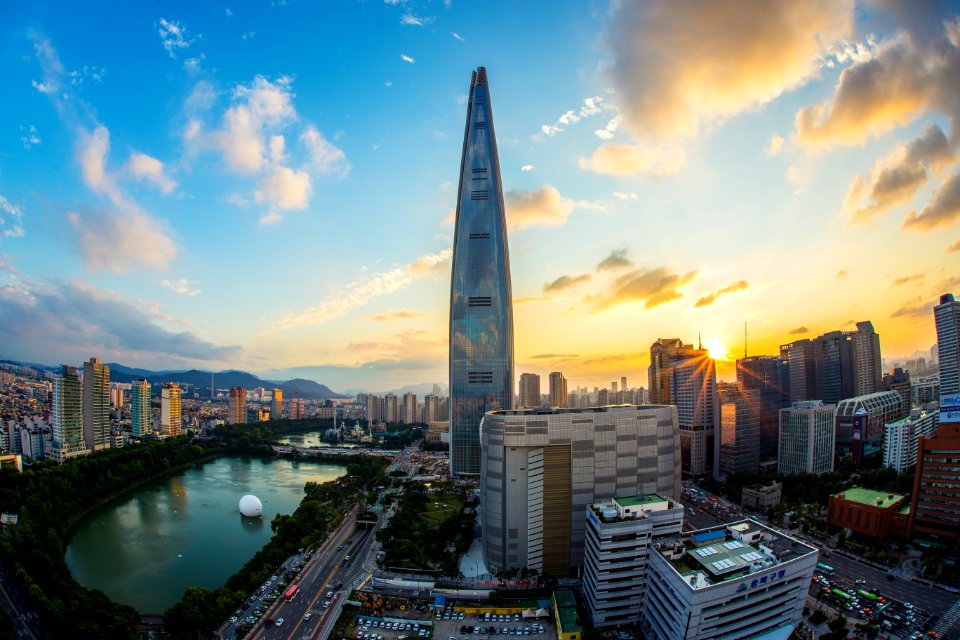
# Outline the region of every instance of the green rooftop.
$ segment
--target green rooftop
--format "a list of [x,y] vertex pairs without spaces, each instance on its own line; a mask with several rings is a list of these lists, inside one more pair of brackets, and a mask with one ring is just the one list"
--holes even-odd
[[560,626],[558,630],[558,635],[574,633],[579,633],[583,630],[579,623],[577,612],[576,602],[572,592],[568,590],[556,590],[553,595],[557,616],[559,618]]
[[906,496],[894,494],[857,487],[855,487],[833,495],[836,497],[844,496],[845,500],[862,504],[884,508],[888,508],[900,502]]
[[658,494],[654,493],[648,493],[641,496],[634,496],[616,497],[615,499],[621,506],[626,507],[638,506],[648,504],[667,501],[666,499]]

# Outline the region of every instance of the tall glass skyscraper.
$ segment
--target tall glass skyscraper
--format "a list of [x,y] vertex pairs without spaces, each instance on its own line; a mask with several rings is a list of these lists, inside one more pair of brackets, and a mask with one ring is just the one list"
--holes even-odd
[[450,444],[451,474],[456,475],[477,475],[480,471],[479,425],[484,412],[494,409],[512,409],[514,372],[512,296],[506,224],[495,134],[486,70],[482,66],[472,74],[463,147],[456,219],[451,288],[449,353],[450,407]]

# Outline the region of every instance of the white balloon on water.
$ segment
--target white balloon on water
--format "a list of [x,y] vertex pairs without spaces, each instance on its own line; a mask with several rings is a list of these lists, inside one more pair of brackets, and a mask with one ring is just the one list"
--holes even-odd
[[242,515],[249,517],[260,517],[262,514],[262,503],[255,495],[244,495],[239,502],[239,509]]

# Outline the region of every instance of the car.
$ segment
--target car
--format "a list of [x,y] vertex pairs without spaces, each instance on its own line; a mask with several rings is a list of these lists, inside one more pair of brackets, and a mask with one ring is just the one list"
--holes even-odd
[[345,555],[344,557],[344,561],[349,561],[351,556],[349,555]]
[[275,626],[279,627],[280,625],[281,627],[284,622],[284,618],[280,617],[282,618],[277,618],[275,622]]
[[858,585],[862,585],[866,584],[866,580],[861,578],[862,579],[857,579],[854,583]]
[[235,623],[237,621],[238,617],[238,616],[235,615],[231,617],[230,620],[231,623]]

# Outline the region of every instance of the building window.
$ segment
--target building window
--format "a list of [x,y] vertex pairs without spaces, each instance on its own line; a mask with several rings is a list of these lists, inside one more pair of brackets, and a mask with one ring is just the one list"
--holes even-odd
[[493,380],[493,371],[468,371],[468,383],[492,384]]
[[492,306],[492,298],[489,296],[472,296],[468,298],[468,307],[488,307]]
[[488,190],[484,189],[485,190],[471,190],[471,200],[478,201],[484,201],[488,200]]
[[490,238],[490,234],[486,232],[483,232],[479,233],[470,233],[469,236],[470,239],[488,239]]

